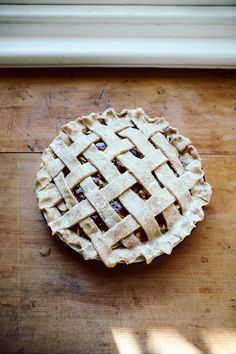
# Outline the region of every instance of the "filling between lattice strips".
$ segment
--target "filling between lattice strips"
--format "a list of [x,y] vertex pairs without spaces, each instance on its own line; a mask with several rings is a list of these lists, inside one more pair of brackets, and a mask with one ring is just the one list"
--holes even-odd
[[[122,219],[126,217],[129,213],[125,207],[123,206],[121,201],[117,197],[117,199],[111,201],[110,204],[111,206],[119,216]],[[141,199],[146,200],[151,196],[144,187],[137,181],[131,188]],[[90,216],[99,229],[104,233],[108,230],[108,227],[104,221],[98,213],[94,211],[94,214]],[[101,173],[97,172],[91,176],[93,181],[100,190],[107,184],[107,182]],[[73,194],[79,202],[87,199],[82,188],[79,184],[74,187],[72,191]],[[167,224],[165,219],[162,213],[159,214],[154,217],[160,228],[162,234],[167,231]],[[148,241],[147,235],[142,227],[141,227],[134,231],[134,235],[142,242]],[[126,167],[120,162],[118,158],[114,158],[111,162],[115,165],[119,173],[123,174],[127,171]],[[77,233],[87,239],[87,236],[81,227],[78,224],[70,228]],[[104,151],[107,147],[106,142],[100,140],[95,143],[96,148],[100,151]],[[136,148],[133,148],[129,151],[138,159],[142,159],[143,157],[142,153]],[[88,161],[82,153],[78,158],[81,164],[86,164]],[[165,188],[160,181],[159,181],[154,173],[152,173],[158,183],[161,188]],[[70,171],[69,171],[66,166],[63,170],[64,176],[68,175]],[[168,166],[173,170],[174,174],[178,177],[177,173],[169,162],[167,162]],[[119,242],[111,247],[114,249],[123,244]],[[181,208],[180,206],[176,201],[175,204],[181,212]]]

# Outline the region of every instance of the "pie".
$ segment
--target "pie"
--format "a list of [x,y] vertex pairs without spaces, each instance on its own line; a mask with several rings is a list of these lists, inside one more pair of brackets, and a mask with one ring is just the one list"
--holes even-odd
[[117,114],[114,109],[109,109],[100,114],[93,113],[82,117],[63,126],[59,134],[43,152],[36,182],[36,192],[39,206],[53,234],[57,235],[68,245],[80,253],[86,259],[101,259],[107,267],[112,267],[119,263],[128,264],[144,260],[148,263],[161,254],[170,254],[173,248],[189,235],[197,222],[204,218],[202,207],[208,204],[211,194],[211,187],[205,180],[200,158],[197,151],[188,138],[183,136],[162,117],[151,118],[140,108],[130,110],[126,109]]

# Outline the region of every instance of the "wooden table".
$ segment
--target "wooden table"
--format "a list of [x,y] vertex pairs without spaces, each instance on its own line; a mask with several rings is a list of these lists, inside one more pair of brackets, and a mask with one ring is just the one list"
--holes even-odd
[[[0,86],[0,143],[1,147],[0,180],[1,294],[1,352],[36,353],[139,353],[236,353],[236,343],[236,167],[236,72],[229,71],[133,69],[41,69],[9,70],[1,71]],[[102,110],[112,106],[117,110],[141,106],[151,115],[164,115],[169,122],[190,138],[201,154],[207,177],[213,188],[213,196],[204,220],[183,243],[174,250],[171,256],[163,256],[153,261],[149,266],[142,264],[127,266],[120,265],[112,269],[107,269],[97,261],[86,262],[58,239],[51,237],[38,209],[34,192],[34,182],[41,152],[58,132],[61,125],[83,114]]]

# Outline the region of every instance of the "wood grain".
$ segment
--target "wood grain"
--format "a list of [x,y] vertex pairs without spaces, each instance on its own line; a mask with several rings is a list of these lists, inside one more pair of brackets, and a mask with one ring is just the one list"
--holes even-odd
[[236,75],[234,71],[181,70],[133,69],[80,69],[23,70],[1,71],[0,86],[0,118],[1,122],[0,129],[1,151],[23,152],[30,151],[42,151],[57,133],[61,125],[84,114],[88,114],[93,111],[100,112],[109,107],[113,107],[118,111],[124,108],[143,107],[151,116],[164,115],[173,126],[177,126],[182,133],[188,136],[202,153],[235,153],[236,103]]
[[[236,161],[234,131],[235,116],[233,109],[234,96],[230,89],[235,87],[235,74],[231,72],[212,71],[108,70],[29,70],[5,72],[1,77],[0,94],[1,107],[0,140],[3,152],[0,156],[0,256],[1,274],[0,287],[1,319],[0,352],[41,353],[125,353],[131,347],[133,353],[165,353],[172,342],[172,348],[181,348],[181,353],[221,353],[227,349],[229,353],[234,353],[236,344],[236,280],[235,276],[236,260],[236,205]],[[119,265],[113,269],[106,269],[101,263],[94,261],[85,262],[82,258],[55,237],[51,237],[38,209],[34,192],[34,181],[39,162],[40,154],[32,152],[41,150],[53,137],[60,124],[69,119],[75,118],[77,114],[88,113],[94,109],[103,110],[111,99],[117,109],[135,104],[135,98],[150,110],[153,101],[155,115],[166,104],[166,112],[172,112],[169,120],[188,136],[192,136],[195,144],[203,153],[203,163],[207,178],[213,187],[213,195],[210,205],[205,209],[206,216],[189,237],[174,250],[171,256],[161,256],[148,266],[141,264],[126,266]],[[51,98],[51,118],[47,104],[49,87],[57,98]],[[75,105],[57,97],[60,89],[64,92]],[[196,111],[198,104],[192,100],[195,94],[201,95],[201,107]],[[158,95],[154,100],[154,90],[160,86],[166,90]],[[22,97],[16,98],[19,88],[29,91],[32,97],[20,90]],[[179,96],[171,101],[169,92],[177,91]],[[193,116],[189,115],[190,108],[194,111]],[[15,84],[18,88],[7,90]],[[211,108],[215,101],[218,108]],[[223,141],[224,134],[230,138]],[[227,99],[222,96],[225,89]],[[220,115],[224,116],[224,121],[219,119]],[[99,101],[94,106],[93,99]]]

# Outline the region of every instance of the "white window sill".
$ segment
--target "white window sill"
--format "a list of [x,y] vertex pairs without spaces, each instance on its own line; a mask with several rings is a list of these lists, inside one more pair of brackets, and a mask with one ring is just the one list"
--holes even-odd
[[174,67],[190,67],[231,68],[236,67],[236,7],[226,6],[217,7],[191,6],[90,6],[72,5],[68,6],[58,5],[0,5],[0,66],[129,66]]

